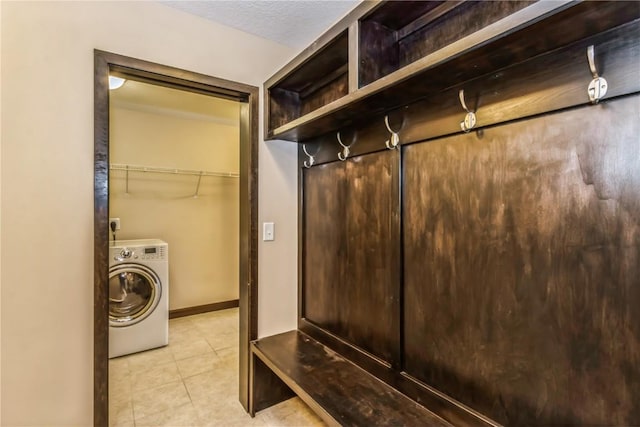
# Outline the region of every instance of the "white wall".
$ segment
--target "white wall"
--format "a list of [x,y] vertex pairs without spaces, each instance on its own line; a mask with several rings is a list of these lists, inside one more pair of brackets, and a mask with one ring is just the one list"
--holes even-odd
[[[297,195],[288,193],[286,197],[282,197],[271,189],[279,188],[293,193],[297,193],[297,171],[296,167],[297,161],[297,147],[289,142],[280,141],[266,143],[268,149],[261,150],[259,157],[260,167],[274,172],[260,176],[260,200],[259,204],[260,222],[275,222],[275,240],[271,242],[260,242],[259,251],[259,299],[258,303],[259,319],[258,329],[259,337],[268,336],[297,328],[297,258],[298,254],[297,235]],[[281,269],[274,267],[287,265]]]
[[[2,178],[1,168],[2,160],[2,132],[0,131],[0,236],[2,236]],[[2,344],[1,335],[2,325],[1,318],[2,320],[1,299],[1,285],[0,288],[0,383],[1,385],[2,371]],[[0,385],[0,424],[1,426],[2,414],[2,395],[1,391],[2,387]],[[2,55],[0,55],[0,83],[2,80]],[[0,129],[2,128],[2,102],[0,102]],[[2,8],[0,4],[0,28],[1,30],[2,16]],[[2,84],[0,84],[0,101],[2,98]],[[0,31],[0,47],[2,44],[2,31]],[[1,262],[0,263],[0,279],[2,275]],[[1,238],[0,240],[0,260],[1,258]]]
[[[290,49],[183,13],[154,2],[1,2],[2,155],[0,168],[2,233],[1,240],[1,369],[2,425],[88,425],[92,424],[93,282],[93,48],[104,50],[258,86],[294,54]],[[296,145],[285,143],[260,143],[260,217],[276,222],[276,242],[260,245],[260,329],[263,334],[295,327],[296,251]]]

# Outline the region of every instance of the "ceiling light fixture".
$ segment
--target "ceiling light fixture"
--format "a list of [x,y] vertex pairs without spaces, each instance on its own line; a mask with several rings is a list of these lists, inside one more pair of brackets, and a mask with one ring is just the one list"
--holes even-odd
[[122,78],[111,76],[109,76],[109,88],[110,90],[114,90],[120,88],[124,84],[126,80]]

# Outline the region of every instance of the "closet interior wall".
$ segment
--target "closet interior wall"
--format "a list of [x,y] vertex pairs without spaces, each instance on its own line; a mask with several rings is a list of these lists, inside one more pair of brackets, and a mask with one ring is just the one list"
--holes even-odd
[[[122,228],[115,233],[119,240],[159,238],[169,243],[169,305],[172,312],[198,307],[209,307],[217,304],[238,302],[239,262],[239,108],[238,102],[132,81],[128,81],[112,95],[110,159],[110,217],[119,217]],[[148,105],[126,104],[125,94],[116,92],[135,89],[146,89],[160,105]],[[200,109],[211,113],[200,113]]]

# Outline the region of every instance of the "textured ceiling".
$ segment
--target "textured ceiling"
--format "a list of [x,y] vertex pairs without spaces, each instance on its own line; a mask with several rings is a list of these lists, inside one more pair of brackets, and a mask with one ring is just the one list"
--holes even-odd
[[312,42],[356,5],[360,0],[247,0],[171,1],[163,0],[163,4],[201,17],[228,26],[295,48],[304,48]]

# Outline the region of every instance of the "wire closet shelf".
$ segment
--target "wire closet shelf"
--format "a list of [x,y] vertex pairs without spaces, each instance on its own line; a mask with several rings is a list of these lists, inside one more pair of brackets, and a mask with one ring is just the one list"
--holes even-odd
[[239,178],[239,173],[213,171],[170,168],[162,167],[146,166],[123,164],[110,164],[110,170],[116,170],[128,172],[140,172],[157,173],[202,176],[212,176],[226,178]]
[[129,172],[135,172],[154,173],[180,175],[187,175],[198,176],[195,192],[192,196],[197,199],[199,195],[201,181],[203,176],[208,176],[224,178],[239,178],[239,174],[230,172],[217,172],[201,170],[195,170],[171,168],[146,166],[123,164],[110,164],[110,170],[126,171],[126,178],[125,193],[129,195]]

